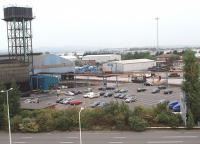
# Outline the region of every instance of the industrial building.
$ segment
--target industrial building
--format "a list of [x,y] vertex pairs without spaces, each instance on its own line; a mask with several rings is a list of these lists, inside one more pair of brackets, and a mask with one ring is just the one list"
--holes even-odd
[[95,61],[97,63],[103,63],[111,61],[117,61],[121,60],[121,55],[114,54],[110,54],[108,55],[87,55],[82,57],[82,60],[85,61]]
[[103,64],[102,68],[104,72],[113,73],[123,73],[127,72],[140,71],[147,70],[148,68],[156,65],[156,62],[154,60],[146,59],[135,59],[133,60],[126,60],[116,61],[110,62]]
[[66,73],[70,73],[75,71],[75,67],[74,62],[73,62],[69,60],[53,54],[43,54],[45,55],[41,55],[35,56],[33,58],[33,70],[34,74],[47,73],[54,73],[59,74]]

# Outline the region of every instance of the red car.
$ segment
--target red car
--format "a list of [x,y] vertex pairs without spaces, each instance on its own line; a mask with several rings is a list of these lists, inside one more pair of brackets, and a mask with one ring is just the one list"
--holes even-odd
[[68,103],[71,105],[78,105],[82,103],[80,100],[73,100]]

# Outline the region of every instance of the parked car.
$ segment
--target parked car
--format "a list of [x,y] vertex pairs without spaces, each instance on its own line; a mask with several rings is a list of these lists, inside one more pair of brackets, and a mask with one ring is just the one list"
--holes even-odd
[[119,97],[121,99],[122,99],[128,95],[126,93],[122,93]]
[[120,93],[115,93],[114,96],[114,98],[120,98],[118,97],[122,94]]
[[137,100],[135,96],[130,96],[132,97],[127,97],[127,99],[125,99],[125,102],[128,103],[135,102]]
[[173,91],[169,89],[165,89],[167,90],[164,90],[164,94],[172,94],[173,92]]
[[172,109],[174,112],[180,112],[180,103],[179,103],[175,105],[174,105]]
[[142,92],[146,91],[146,88],[139,88],[138,87],[137,92]]
[[113,92],[106,92],[104,95],[104,97],[112,97],[113,96]]
[[91,98],[96,98],[100,96],[98,93],[94,93],[90,95],[88,95],[88,98],[93,99]]
[[78,105],[82,103],[80,100],[72,100],[68,103],[71,105]]
[[68,91],[64,93],[65,95],[70,96],[74,96],[74,93],[70,91]]
[[180,102],[176,100],[175,101],[171,101],[168,105],[169,109],[173,109],[174,106]]
[[167,87],[165,85],[162,85],[158,86],[158,89],[163,90],[161,89],[166,89]]
[[92,108],[94,108],[98,106],[101,102],[102,101],[96,101],[89,106]]
[[65,98],[59,103],[64,104],[69,104],[72,99],[73,101],[73,98]]
[[152,90],[152,94],[159,93],[160,91],[160,89],[156,88]]
[[56,103],[60,103],[64,98],[65,97],[59,97],[58,99],[57,97]]
[[180,74],[176,73],[171,73],[167,76],[170,77],[180,77]]
[[74,95],[82,94],[82,92],[78,90],[74,90],[70,91],[75,94]]
[[157,103],[160,104],[168,104],[169,102],[169,100],[163,99],[162,99]]
[[107,92],[104,91],[103,91],[99,92],[100,97],[101,96],[105,96],[103,95]]
[[99,87],[98,90],[105,91],[106,89],[106,87]]
[[106,87],[106,90],[115,90],[115,87],[113,86],[110,86]]
[[101,101],[99,105],[96,106],[99,107],[103,107],[109,104],[103,101]]
[[120,92],[121,93],[125,93],[129,91],[126,89],[120,89],[119,93]]
[[94,95],[94,92],[89,92],[84,95],[82,96],[85,98],[87,98]]
[[152,86],[154,85],[150,82],[147,81],[143,83],[145,84],[143,85],[148,86]]

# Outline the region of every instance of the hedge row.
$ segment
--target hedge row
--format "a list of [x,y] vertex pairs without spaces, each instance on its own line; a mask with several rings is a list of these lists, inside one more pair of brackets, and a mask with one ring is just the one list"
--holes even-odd
[[[132,112],[129,108],[125,103],[112,102],[103,108],[90,109],[86,109],[81,112],[81,117],[82,129],[87,130],[106,130],[104,129],[113,130],[130,130],[141,131],[145,130],[149,126],[167,126],[176,127],[182,125],[182,123],[180,115],[176,115],[172,113],[169,109],[167,109],[166,105],[159,105],[154,108],[148,109],[141,107],[136,107]],[[17,115],[11,119],[11,126],[13,131],[28,132],[44,132],[56,130],[64,131],[69,130],[78,130],[78,114],[79,108],[71,108],[73,109],[62,110],[46,109],[29,111],[31,110],[24,110],[18,115]]]

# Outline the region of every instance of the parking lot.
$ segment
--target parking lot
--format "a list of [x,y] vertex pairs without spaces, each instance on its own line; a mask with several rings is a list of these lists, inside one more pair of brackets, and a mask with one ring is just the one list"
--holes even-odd
[[[111,101],[116,101],[120,102],[125,101],[122,99],[116,98],[115,99],[113,95],[112,97],[107,97],[101,96],[97,98],[91,98],[93,99],[87,98],[83,98],[83,95],[87,93],[88,92],[84,92],[89,88],[87,87],[82,87],[75,89],[82,92],[82,94],[80,94],[73,96],[66,96],[64,93],[68,91],[70,91],[73,89],[64,89],[60,91],[64,92],[58,96],[57,95],[56,90],[51,90],[49,93],[37,95],[33,95],[31,96],[35,98],[38,97],[39,99],[39,103],[25,103],[25,98],[21,99],[21,107],[27,109],[35,109],[46,108],[46,107],[54,105],[56,109],[65,109],[70,107],[74,107],[73,105],[56,103],[57,98],[60,97],[71,97],[76,100],[81,100],[82,104],[77,106],[91,107],[89,106],[96,101],[103,101],[107,103]],[[163,91],[165,91],[161,89],[159,93],[152,94],[153,89],[159,87],[157,86],[144,86],[143,84],[129,83],[121,83],[123,84],[119,84],[119,89],[126,89],[128,90],[127,95],[133,95],[135,96],[137,100],[136,102],[128,103],[129,107],[132,109],[136,106],[152,107],[153,106],[160,102],[159,101],[163,99],[172,101],[173,100],[178,100],[180,99],[181,91],[180,87],[170,86],[168,87],[174,92],[171,94],[164,94]],[[102,84],[98,86],[89,87],[93,90],[92,91],[96,93],[101,91],[97,88],[102,87]],[[142,92],[137,92],[138,87],[139,88],[146,88],[146,91]],[[109,85],[111,86],[115,86],[115,84],[110,83]]]

